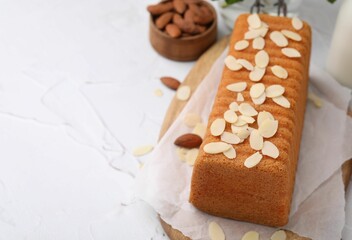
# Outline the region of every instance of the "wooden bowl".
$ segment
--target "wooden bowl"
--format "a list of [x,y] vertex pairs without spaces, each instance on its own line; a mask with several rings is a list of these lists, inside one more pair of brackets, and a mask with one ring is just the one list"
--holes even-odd
[[170,36],[157,28],[154,23],[152,15],[150,17],[150,24],[149,35],[151,44],[156,51],[161,55],[169,59],[180,61],[192,61],[198,59],[202,53],[206,51],[216,40],[217,34],[217,17],[216,12],[212,5],[204,1],[201,3],[205,5],[213,12],[214,20],[208,29],[204,32],[200,34],[192,36],[187,37],[175,38],[170,37]]

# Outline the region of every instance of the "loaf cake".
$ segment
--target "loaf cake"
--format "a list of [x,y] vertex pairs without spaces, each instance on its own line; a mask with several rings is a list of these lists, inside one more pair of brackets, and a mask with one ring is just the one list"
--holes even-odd
[[196,208],[212,215],[276,227],[287,225],[293,191],[306,103],[311,45],[311,30],[308,24],[297,18],[291,18],[272,16],[260,14],[242,14],[236,21],[230,42],[229,53],[225,60],[225,64],[222,77],[209,119],[206,134],[194,166],[191,185],[190,201]]

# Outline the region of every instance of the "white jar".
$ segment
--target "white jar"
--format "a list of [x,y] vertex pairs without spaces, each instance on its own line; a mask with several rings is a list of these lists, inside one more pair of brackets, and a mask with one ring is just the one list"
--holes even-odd
[[338,81],[343,85],[352,89],[352,0],[344,0],[341,6],[339,14],[337,20],[330,49],[326,67],[329,73]]

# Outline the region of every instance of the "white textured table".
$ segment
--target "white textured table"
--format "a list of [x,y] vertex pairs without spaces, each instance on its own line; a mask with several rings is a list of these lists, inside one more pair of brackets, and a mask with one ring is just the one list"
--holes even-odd
[[[89,239],[93,240],[134,239],[166,239],[155,212],[133,196],[133,182],[141,163],[148,160],[149,156],[134,158],[131,153],[136,146],[156,143],[164,114],[174,93],[162,86],[158,78],[167,74],[183,80],[193,63],[179,63],[167,60],[157,55],[150,46],[148,40],[148,15],[144,7],[153,1],[97,0],[84,1],[80,0],[3,0],[0,9],[0,193],[0,239],[13,240]],[[157,97],[152,93],[158,88],[164,92],[163,97]],[[220,36],[228,33],[220,21]]]

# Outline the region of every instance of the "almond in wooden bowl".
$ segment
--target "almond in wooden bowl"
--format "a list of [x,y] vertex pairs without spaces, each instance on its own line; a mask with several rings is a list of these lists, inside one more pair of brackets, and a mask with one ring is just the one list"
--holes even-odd
[[166,58],[178,61],[190,61],[195,60],[216,41],[217,29],[217,24],[216,11],[210,4],[205,1],[192,1],[190,2],[186,0],[171,0],[167,1],[163,1],[157,4],[146,7],[150,14],[150,26],[149,35],[151,44],[158,53]]

